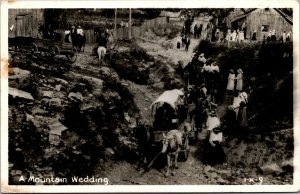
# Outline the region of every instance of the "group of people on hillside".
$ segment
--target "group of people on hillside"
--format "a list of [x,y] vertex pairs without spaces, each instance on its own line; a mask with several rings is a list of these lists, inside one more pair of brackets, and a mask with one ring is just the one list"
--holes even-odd
[[245,34],[243,30],[241,29],[234,30],[228,29],[227,32],[225,39],[225,40],[229,42],[229,41],[238,42],[243,42],[245,39]]
[[[288,41],[291,41],[292,33],[291,31],[290,31],[286,33],[286,31],[283,31],[282,36],[281,35],[280,40],[284,43]],[[275,41],[277,40],[276,31],[277,30],[271,30],[273,31],[269,31],[266,39],[264,36],[264,40],[269,41]]]
[[[189,118],[194,117],[196,128],[200,131],[203,129],[210,129],[221,127],[221,122],[217,115],[217,110],[218,104],[222,103],[222,99],[220,96],[219,85],[220,87],[221,78],[220,69],[217,63],[211,58],[206,59],[204,53],[202,53],[196,58],[197,64],[196,62],[189,64],[198,68],[189,68],[186,82],[190,83],[190,76],[192,73],[196,73],[197,77],[193,77],[198,81],[193,81],[194,87],[186,89],[186,94],[189,104],[195,104],[189,110]],[[243,77],[243,70],[239,68],[235,71],[232,69],[229,70],[228,81],[226,88],[225,99],[230,98],[223,104],[227,104],[228,114],[230,116],[225,115],[226,129],[230,132],[238,128],[246,128],[248,124],[246,111],[247,113],[248,94],[244,92]]]
[[243,72],[241,68],[237,68],[236,72],[232,69],[229,70],[228,80],[226,88],[225,100],[228,105],[228,111],[226,120],[227,122],[228,133],[232,133],[237,131],[236,130],[245,132],[246,127],[247,128],[248,124],[247,115],[247,111],[248,95],[247,93],[243,91],[244,86],[243,85]]

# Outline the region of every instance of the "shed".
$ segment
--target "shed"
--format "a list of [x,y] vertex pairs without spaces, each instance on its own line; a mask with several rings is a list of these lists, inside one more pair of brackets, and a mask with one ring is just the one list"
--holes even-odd
[[227,26],[232,29],[240,29],[244,23],[246,30],[246,34],[248,38],[252,36],[253,32],[256,31],[258,40],[263,40],[264,36],[268,36],[267,35],[269,31],[275,30],[276,32],[277,39],[283,35],[281,34],[285,31],[287,32],[292,31],[293,27],[293,22],[292,18],[283,12],[279,9],[275,8],[266,8],[264,9],[253,8],[249,9],[235,9],[228,15],[227,20]]
[[36,37],[38,33],[39,24],[44,22],[44,9],[9,9],[8,12],[8,37],[24,36],[27,37]]

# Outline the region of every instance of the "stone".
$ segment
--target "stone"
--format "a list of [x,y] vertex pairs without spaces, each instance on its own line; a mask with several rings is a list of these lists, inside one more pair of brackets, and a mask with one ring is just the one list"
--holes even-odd
[[267,164],[263,166],[259,167],[265,176],[266,175],[271,174],[271,175],[273,174],[277,174],[282,172],[282,168],[277,164],[275,163],[271,163],[273,164]]
[[55,86],[55,90],[58,91],[60,91],[62,87],[62,86],[63,85],[59,84]]
[[82,102],[83,101],[83,97],[81,93],[79,92],[76,93],[72,92],[67,96],[72,100],[74,101],[78,101]]
[[55,81],[61,84],[66,86],[67,84],[68,86],[69,82],[63,79],[57,78],[53,78]]
[[125,112],[124,115],[126,121],[129,122],[130,122],[130,115],[129,117],[128,113]]
[[68,128],[58,121],[54,121],[54,122],[48,125],[49,130],[50,128],[49,137],[49,143],[54,145],[58,145],[60,142],[63,134]]
[[21,89],[25,88],[30,85],[31,81],[30,74],[31,76],[31,72],[27,70],[25,70],[18,68],[10,68],[9,71],[9,86],[12,87]]
[[204,171],[205,173],[211,171],[212,169],[213,168],[209,165],[204,167]]
[[104,155],[106,159],[109,159],[113,157],[115,153],[113,149],[111,148],[105,148]]
[[42,96],[46,98],[52,98],[53,96],[53,91],[42,91]]
[[50,84],[55,84],[56,83],[55,79],[49,78],[48,80],[47,78],[47,83]]
[[49,107],[52,108],[58,108],[62,106],[61,102],[62,104],[62,102],[60,98],[53,98],[49,100]]
[[30,93],[20,90],[15,88],[9,87],[9,96],[12,96],[14,98],[20,98],[28,100],[33,101],[34,99]]

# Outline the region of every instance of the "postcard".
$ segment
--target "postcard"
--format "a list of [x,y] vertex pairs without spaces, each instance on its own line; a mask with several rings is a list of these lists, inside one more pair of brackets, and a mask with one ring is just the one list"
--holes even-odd
[[104,192],[294,192],[300,189],[299,164],[299,134],[299,1],[285,1],[274,0],[266,1],[198,1],[192,0],[164,1],[38,1],[8,0],[1,3],[1,192],[15,193],[36,192],[58,193],[65,192],[77,193]]

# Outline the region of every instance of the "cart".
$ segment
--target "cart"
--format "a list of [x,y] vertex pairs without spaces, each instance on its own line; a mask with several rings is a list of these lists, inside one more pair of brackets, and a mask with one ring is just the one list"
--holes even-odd
[[183,153],[183,158],[185,162],[188,158],[189,152],[190,151],[189,144],[189,132],[185,126],[187,111],[186,102],[184,94],[181,90],[176,89],[172,90],[168,90],[162,93],[151,105],[151,120],[153,131],[153,139],[152,146],[159,146],[163,138],[163,133],[167,133],[173,129],[177,129],[183,133],[182,139],[183,141],[183,145],[179,154]]
[[62,41],[58,41],[50,39],[47,39],[35,38],[32,44],[31,45],[31,50],[33,54],[37,54],[40,55],[45,54],[45,55],[50,57],[54,57],[58,55],[65,55],[68,60],[73,63],[76,61],[77,57],[77,50],[73,45],[72,43],[67,43]]

